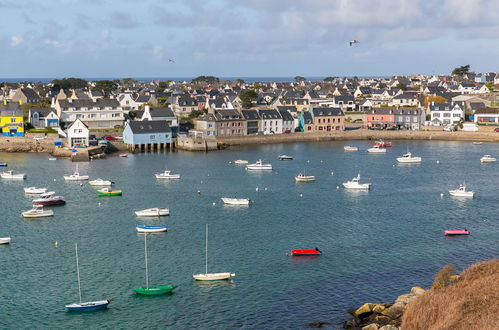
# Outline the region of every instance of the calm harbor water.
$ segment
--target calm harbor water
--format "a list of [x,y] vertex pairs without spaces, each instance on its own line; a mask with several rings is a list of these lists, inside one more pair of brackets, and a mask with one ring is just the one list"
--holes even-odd
[[[0,246],[1,328],[99,329],[104,328],[246,329],[305,328],[308,322],[322,321],[338,327],[348,316],[345,311],[367,301],[391,301],[414,285],[429,286],[435,273],[445,264],[453,264],[459,271],[472,263],[497,256],[499,250],[497,213],[498,209],[499,164],[480,164],[479,158],[485,154],[499,155],[498,144],[473,145],[468,142],[414,142],[398,141],[383,155],[366,154],[368,142],[291,144],[247,147],[210,153],[156,153],[131,155],[127,158],[112,157],[79,164],[80,173],[116,181],[115,187],[124,191],[123,197],[99,197],[88,183],[65,182],[61,176],[74,172],[75,164],[67,160],[50,161],[45,154],[0,154],[0,161],[9,163],[9,169],[28,173],[27,181],[0,181],[3,216],[0,237],[12,236],[12,244]],[[134,296],[133,289],[144,285],[143,236],[135,232],[137,224],[168,224],[169,232],[148,236],[150,285],[167,284],[179,285],[174,294],[149,298]],[[31,207],[31,201],[23,192],[23,186],[44,186],[65,197],[67,205],[54,208],[55,217],[28,221],[19,214]],[[114,298],[108,310],[90,313],[67,313],[63,305],[78,301],[74,242],[78,243],[83,301]],[[236,272],[233,281],[196,284],[191,275],[204,271],[204,229],[207,222],[210,228],[209,272]],[[255,162],[259,157],[274,164],[273,172],[253,173],[229,162],[239,158]],[[353,192],[335,188],[359,173],[363,182],[372,182],[374,188],[368,192]],[[137,218],[132,211],[150,207],[170,207],[171,216],[151,219]],[[478,193],[474,199],[451,198],[446,191],[464,182]],[[319,247],[324,253],[318,258],[285,256],[290,249]],[[249,207],[225,207],[219,197],[250,197],[255,203]],[[408,150],[424,159],[422,164],[396,165],[395,158]],[[183,175],[179,181],[157,181],[153,175],[167,167]],[[473,234],[468,237],[445,239],[442,230],[465,228]],[[317,182],[296,184],[293,177],[300,172],[317,176]],[[359,152],[344,153],[344,144],[359,146]],[[293,161],[278,161],[277,156],[284,153],[294,155]]]

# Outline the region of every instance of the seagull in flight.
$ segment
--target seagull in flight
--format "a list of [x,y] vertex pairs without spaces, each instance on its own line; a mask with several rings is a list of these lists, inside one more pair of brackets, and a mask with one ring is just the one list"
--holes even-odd
[[359,43],[359,41],[354,39],[355,40],[350,41],[349,44],[351,46],[357,43]]
[[169,62],[175,63],[175,60],[173,59],[168,59]]

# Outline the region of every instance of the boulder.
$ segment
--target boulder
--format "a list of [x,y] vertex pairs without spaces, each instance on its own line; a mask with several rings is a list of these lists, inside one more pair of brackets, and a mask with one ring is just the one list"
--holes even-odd
[[378,330],[379,328],[377,324],[373,323],[371,324],[370,324],[366,326],[362,327],[362,330]]
[[381,315],[377,315],[375,318],[374,322],[380,326],[383,326],[389,324],[392,320],[392,319],[386,316]]
[[376,313],[380,313],[387,308],[383,305],[385,304],[375,304],[373,308],[372,307],[372,311]]
[[394,320],[399,318],[403,313],[405,311],[406,305],[405,305],[401,303],[395,303],[395,304],[381,312],[381,314],[386,316]]
[[405,305],[407,305],[410,301],[416,297],[416,295],[414,294],[402,294],[404,295],[400,295],[395,301],[395,304],[399,303]]
[[427,291],[422,288],[418,286],[415,286],[411,288],[411,294],[416,295],[420,295],[425,293]]
[[372,313],[372,308],[373,308],[375,304],[370,303],[366,303],[364,304],[353,313],[360,318],[363,318],[367,316]]
[[399,328],[393,325],[386,325],[382,327],[378,330],[399,330]]

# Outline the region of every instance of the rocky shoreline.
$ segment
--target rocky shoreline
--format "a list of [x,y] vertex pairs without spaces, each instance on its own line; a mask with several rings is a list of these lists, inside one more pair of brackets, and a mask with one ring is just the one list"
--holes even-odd
[[425,294],[426,290],[420,287],[416,286],[411,288],[409,293],[400,295],[393,304],[381,303],[366,303],[359,307],[358,309],[349,311],[352,316],[352,320],[343,322],[343,329],[350,329],[375,330],[399,330],[400,328],[403,314],[412,300],[421,295]]

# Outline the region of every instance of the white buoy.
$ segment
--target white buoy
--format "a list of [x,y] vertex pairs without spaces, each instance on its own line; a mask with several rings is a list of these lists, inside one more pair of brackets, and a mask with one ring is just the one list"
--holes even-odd
[[267,191],[267,188],[265,186],[264,190]]
[[436,162],[438,165],[440,163],[438,159]]
[[259,188],[257,186],[255,190],[258,191],[259,191]]
[[303,197],[303,194],[300,194],[300,197]]
[[340,189],[340,187],[338,186],[336,186],[336,189]]
[[101,203],[101,202],[99,202],[98,204],[100,207]]
[[334,172],[331,172],[332,177],[334,174]]
[[311,162],[309,161],[311,160],[307,160],[307,163]]
[[440,197],[443,198],[444,197],[444,193],[440,193]]
[[393,164],[392,167],[395,167],[397,165]]
[[217,204],[214,202],[211,204],[214,206]]
[[55,181],[56,181],[56,179],[52,180]]
[[201,194],[201,191],[199,190],[196,192],[199,194]]
[[203,182],[204,181],[200,181],[201,185]]
[[80,186],[83,186],[82,182],[81,184],[80,182]]

